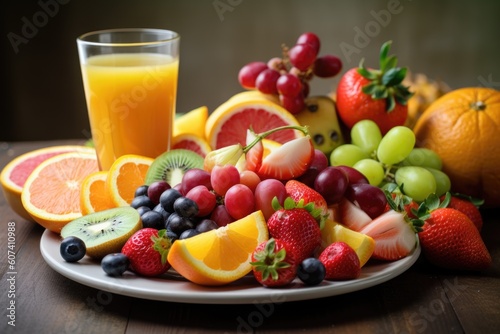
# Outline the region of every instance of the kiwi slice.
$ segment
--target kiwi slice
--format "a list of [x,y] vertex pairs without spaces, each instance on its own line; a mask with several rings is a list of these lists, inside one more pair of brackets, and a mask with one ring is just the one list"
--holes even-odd
[[146,173],[145,182],[147,186],[156,181],[165,180],[172,188],[178,184],[181,183],[183,176],[188,169],[197,168],[203,169],[204,162],[204,158],[200,155],[190,150],[184,149],[175,149],[166,152],[157,157],[153,162]]
[[124,206],[88,214],[70,222],[63,227],[60,234],[63,239],[69,236],[75,236],[83,240],[86,246],[86,254],[90,257],[99,259],[110,253],[119,252],[130,236],[131,236],[142,227],[142,223],[139,213],[134,208]]

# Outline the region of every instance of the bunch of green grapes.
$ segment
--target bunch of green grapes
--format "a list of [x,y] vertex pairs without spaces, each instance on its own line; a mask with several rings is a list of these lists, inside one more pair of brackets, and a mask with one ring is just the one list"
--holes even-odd
[[397,126],[391,129],[383,137],[377,124],[370,120],[362,120],[355,124],[351,130],[351,143],[339,146],[330,154],[330,162],[331,166],[346,165],[352,167],[364,174],[372,185],[382,187],[389,183],[396,183],[405,194],[418,202],[423,201],[429,194],[434,193],[439,196],[450,190],[451,184],[449,177],[442,170],[442,162],[439,156],[433,151],[429,149],[415,147],[416,138],[412,130],[404,126]]

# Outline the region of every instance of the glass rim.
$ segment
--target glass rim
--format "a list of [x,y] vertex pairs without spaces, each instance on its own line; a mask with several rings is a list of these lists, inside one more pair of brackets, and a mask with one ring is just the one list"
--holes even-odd
[[[84,44],[90,46],[101,46],[120,47],[141,46],[156,45],[164,43],[170,43],[180,39],[180,35],[178,33],[171,30],[164,29],[146,28],[116,28],[114,29],[107,29],[99,30],[88,32],[77,37],[77,42],[80,44]],[[159,37],[162,34],[169,33],[171,36],[167,38],[159,38],[153,41],[122,42],[103,42],[87,40],[85,39],[89,37],[105,34],[118,33],[127,33],[125,32],[139,33],[143,32],[156,33]]]

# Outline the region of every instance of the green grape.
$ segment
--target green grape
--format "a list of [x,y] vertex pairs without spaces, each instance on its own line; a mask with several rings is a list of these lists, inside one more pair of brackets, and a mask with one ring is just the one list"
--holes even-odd
[[366,119],[358,122],[352,127],[351,132],[351,143],[359,147],[365,152],[370,155],[376,151],[382,138],[381,132],[378,126],[374,121]]
[[381,163],[375,160],[371,159],[362,159],[355,163],[353,167],[364,175],[368,180],[371,185],[378,186],[383,182],[385,174],[384,169]]
[[407,166],[417,166],[433,168],[438,170],[442,170],[442,161],[438,154],[432,150],[425,148],[414,148],[407,157],[403,160],[402,165]]
[[343,165],[351,167],[360,160],[364,159],[369,158],[368,154],[362,151],[358,146],[351,144],[345,144],[341,145],[334,149],[330,155],[330,165],[335,166]]
[[437,188],[436,181],[432,173],[423,167],[413,166],[408,166],[404,167],[400,167],[395,174],[395,181],[399,186],[403,185],[403,192],[417,202],[423,201],[430,193],[435,193]]
[[414,133],[410,128],[403,126],[396,126],[389,130],[382,139],[377,150],[377,157],[380,162],[387,165],[394,165],[404,160],[410,153],[414,147],[416,139]]
[[443,195],[451,189],[451,182],[449,178],[445,173],[440,170],[432,168],[425,168],[432,173],[435,179],[436,183],[436,190],[435,192],[437,196],[439,196]]

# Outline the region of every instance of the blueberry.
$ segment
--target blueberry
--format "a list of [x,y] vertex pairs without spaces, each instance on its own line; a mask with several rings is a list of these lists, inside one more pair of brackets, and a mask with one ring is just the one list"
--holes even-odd
[[196,231],[198,231],[200,233],[206,232],[210,230],[217,229],[219,226],[216,222],[210,219],[203,219],[196,227]]
[[111,276],[121,276],[129,267],[130,263],[129,259],[125,254],[121,253],[112,253],[105,256],[101,261],[101,266],[105,273]]
[[195,201],[189,198],[185,197],[179,197],[174,203],[173,207],[175,212],[179,215],[186,218],[192,218],[196,216],[198,214],[199,210],[198,206]]
[[166,223],[165,228],[179,235],[186,230],[195,228],[195,224],[192,220],[188,218],[182,217],[176,213],[172,213],[169,217]]
[[159,213],[155,211],[148,211],[141,215],[141,217],[142,223],[144,228],[154,228],[159,230],[163,228],[164,228],[164,219],[161,213]]
[[181,233],[181,236],[180,234],[179,239],[186,239],[194,236],[199,234],[199,232],[194,229],[188,229]]
[[155,205],[146,195],[140,195],[140,196],[133,198],[133,199],[130,205],[134,208],[136,209],[142,206],[145,206],[151,208],[149,209],[153,209]]
[[147,185],[140,185],[136,190],[134,194],[134,197],[138,197],[140,196],[147,195],[148,187]]
[[168,238],[172,243],[176,240],[180,238],[179,237],[178,234],[175,233],[170,230],[167,229],[167,230],[166,234]]
[[146,206],[141,206],[136,209],[141,217],[145,212],[150,211],[151,211],[151,208],[150,208]]
[[85,256],[86,252],[86,246],[84,242],[80,238],[73,236],[68,236],[62,240],[60,247],[60,253],[63,259],[68,262],[76,262],[80,260]]
[[175,200],[182,196],[182,194],[176,189],[172,188],[164,191],[160,196],[160,203],[164,210],[170,213],[174,213],[174,209],[173,207]]
[[153,209],[153,211],[155,211],[159,213],[163,216],[163,220],[166,222],[171,213],[167,212],[161,205],[162,204],[157,204]]
[[326,273],[326,269],[322,262],[315,258],[307,258],[301,262],[297,270],[297,275],[301,281],[307,285],[317,285],[323,281],[325,277]]

